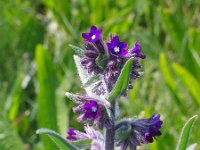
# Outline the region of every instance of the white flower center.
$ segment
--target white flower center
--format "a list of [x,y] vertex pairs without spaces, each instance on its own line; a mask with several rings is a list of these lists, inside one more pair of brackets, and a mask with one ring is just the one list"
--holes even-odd
[[90,109],[92,109],[92,112],[96,112],[97,111],[97,107],[95,106],[94,106]]
[[94,40],[96,37],[96,35],[94,35],[90,38]]
[[117,45],[115,48],[114,46],[114,50],[117,54],[120,50],[118,46]]

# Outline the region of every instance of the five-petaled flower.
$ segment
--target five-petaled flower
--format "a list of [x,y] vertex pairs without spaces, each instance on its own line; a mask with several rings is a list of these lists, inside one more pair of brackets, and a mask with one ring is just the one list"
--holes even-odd
[[90,32],[88,33],[82,33],[82,36],[86,41],[91,42],[97,42],[99,39],[100,41],[102,30],[100,27],[99,29],[95,26],[91,26],[90,28]]
[[85,99],[86,101],[83,102],[79,105],[73,108],[73,110],[74,112],[79,114],[79,117],[76,119],[80,122],[91,121],[98,121],[100,119],[101,115],[102,108],[100,107],[103,107],[99,104],[98,104],[96,100],[92,99],[89,100]]
[[107,45],[108,49],[112,55],[119,57],[124,56],[128,53],[127,48],[127,44],[124,40],[124,42],[120,42],[119,38],[118,36],[114,36],[111,40],[111,42],[108,42]]

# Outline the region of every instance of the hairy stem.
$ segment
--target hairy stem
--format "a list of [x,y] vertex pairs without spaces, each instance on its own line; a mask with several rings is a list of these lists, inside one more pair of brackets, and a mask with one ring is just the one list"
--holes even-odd
[[114,146],[115,134],[115,121],[116,105],[116,101],[114,100],[111,104],[111,117],[110,119],[112,120],[110,120],[112,124],[111,125],[109,129],[108,128],[106,129],[105,142],[105,150],[114,150]]

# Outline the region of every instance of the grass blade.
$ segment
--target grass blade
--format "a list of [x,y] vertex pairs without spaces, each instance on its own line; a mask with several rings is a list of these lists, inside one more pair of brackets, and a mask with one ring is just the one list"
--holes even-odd
[[193,77],[193,75],[191,73],[181,66],[175,63],[173,64],[173,68],[178,77],[180,78],[185,85],[186,89],[188,89],[189,93],[190,92],[194,99],[195,102],[199,107],[200,103],[200,97],[199,93],[200,85],[198,81],[198,79],[197,81],[195,77]]
[[[55,75],[55,71],[53,65],[52,60],[47,50],[46,51],[42,45],[38,45],[36,48],[36,58],[35,56],[37,67],[37,77],[38,87],[39,89],[37,94],[38,106],[38,126],[41,128],[51,128],[49,129],[57,130],[57,125],[56,110],[55,97],[56,85],[55,81],[56,81]],[[45,146],[45,149],[56,149],[55,145],[46,137],[42,137],[42,140]]]
[[189,138],[190,133],[192,126],[193,125],[195,120],[197,117],[197,115],[196,115],[192,117],[186,122],[186,123],[182,129],[181,134],[179,138],[179,140],[178,144],[176,148],[176,150],[184,150],[186,149]]
[[181,95],[178,90],[177,87],[176,83],[172,75],[168,66],[167,58],[166,57],[164,53],[161,53],[160,56],[160,68],[162,72],[164,79],[168,87],[172,94],[177,105],[182,111],[184,111],[184,107],[182,103],[181,102],[182,99],[180,95]]

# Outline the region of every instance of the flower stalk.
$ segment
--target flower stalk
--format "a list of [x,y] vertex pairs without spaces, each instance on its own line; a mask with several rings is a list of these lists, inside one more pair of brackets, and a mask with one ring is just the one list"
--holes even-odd
[[111,124],[110,128],[106,128],[106,129],[105,133],[106,131],[105,137],[106,135],[105,140],[105,150],[114,150],[115,133],[115,123],[116,107],[116,102],[114,99],[111,104],[111,119],[110,117]]

